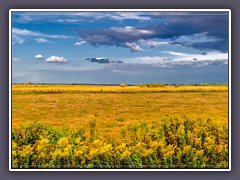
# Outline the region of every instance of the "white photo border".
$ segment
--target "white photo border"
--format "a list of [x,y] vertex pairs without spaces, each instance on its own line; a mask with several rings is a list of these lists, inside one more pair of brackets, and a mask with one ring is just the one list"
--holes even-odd
[[[231,150],[232,146],[231,145],[231,9],[10,9],[9,12],[9,171],[231,171]],[[228,169],[171,169],[130,169],[132,168],[126,169],[72,169],[68,168],[64,169],[53,169],[49,168],[45,169],[18,169],[12,168],[12,145],[11,141],[12,131],[12,12],[228,12],[228,18],[229,22],[228,24],[229,28],[228,61],[228,134],[229,142],[228,146],[229,156],[229,162]]]

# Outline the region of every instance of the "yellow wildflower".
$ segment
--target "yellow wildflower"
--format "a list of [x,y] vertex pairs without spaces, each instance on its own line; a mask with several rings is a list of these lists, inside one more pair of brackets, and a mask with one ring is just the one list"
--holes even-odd
[[166,144],[162,141],[159,141],[158,144],[159,147],[164,147],[165,145]]
[[116,147],[116,150],[124,151],[126,148],[126,143],[121,143],[120,145]]
[[143,143],[142,142],[138,142],[136,145],[137,148],[142,148],[143,147]]
[[64,149],[64,151],[61,155],[61,157],[68,157],[70,155],[69,151],[65,151]]
[[12,149],[14,150],[18,148],[17,143],[16,144],[13,140],[12,143]]
[[13,166],[17,166],[19,161],[16,159],[13,161]]
[[105,144],[104,146],[100,148],[99,153],[100,154],[104,154],[105,153],[113,151],[112,150],[112,145],[110,144]]
[[192,145],[186,145],[188,146],[184,146],[183,149],[183,153],[186,154],[190,152],[191,146]]
[[204,157],[204,162],[208,161],[210,159],[208,157]]
[[89,153],[91,156],[96,156],[98,153],[98,149],[96,149],[92,148]]
[[56,149],[53,154],[54,157],[57,157],[61,155],[61,151],[58,149]]
[[32,150],[34,149],[29,145],[25,146],[24,146],[21,153],[20,153],[22,157],[25,157],[30,155],[34,152]]
[[143,149],[142,154],[141,152],[141,156],[145,157],[149,157],[153,152],[153,150],[151,149],[145,150],[147,149]]
[[101,143],[100,139],[97,139],[93,141],[93,143],[95,146],[101,144]]
[[40,143],[37,147],[38,154],[39,153],[42,151],[43,147]]
[[204,150],[197,150],[195,154],[198,158],[199,157],[203,155],[204,154]]
[[40,158],[44,159],[45,158],[45,154],[42,152],[37,156]]
[[223,145],[218,145],[217,148],[217,152],[220,153],[222,152],[224,148]]
[[80,144],[81,140],[80,136],[79,138],[76,138],[75,142],[76,144]]
[[81,150],[84,151],[86,151],[88,148],[88,146],[81,146]]
[[82,156],[83,152],[84,151],[78,150],[74,150],[74,156],[77,157]]
[[151,141],[150,144],[151,149],[152,148],[156,148],[158,145],[159,144],[155,141]]
[[57,142],[57,144],[61,147],[66,147],[69,143],[69,142],[68,138],[64,137],[61,137]]
[[173,155],[174,154],[174,150],[169,150],[171,151],[167,151],[164,155],[164,157],[168,157]]
[[195,141],[195,146],[199,146],[200,148],[201,144],[201,138],[196,138]]
[[89,154],[85,157],[89,160],[90,160],[94,157],[90,154]]
[[128,150],[126,150],[121,154],[120,158],[121,160],[124,159],[129,158],[131,154]]
[[42,145],[47,144],[49,143],[49,140],[46,138],[43,138],[39,140],[39,144],[44,144]]
[[12,156],[14,157],[17,156],[17,153],[14,149],[12,152]]

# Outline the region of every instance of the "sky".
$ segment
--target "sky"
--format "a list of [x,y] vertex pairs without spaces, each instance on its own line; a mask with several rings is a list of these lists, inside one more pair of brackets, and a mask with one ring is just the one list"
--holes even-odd
[[228,12],[169,12],[85,12],[12,12],[12,83],[79,83],[102,84],[117,84],[121,83],[132,84],[158,83],[171,84],[225,83],[228,83],[228,45],[229,41]]

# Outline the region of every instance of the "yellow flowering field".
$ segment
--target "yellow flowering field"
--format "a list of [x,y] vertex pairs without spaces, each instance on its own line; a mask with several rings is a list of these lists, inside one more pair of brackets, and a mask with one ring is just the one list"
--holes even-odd
[[228,168],[228,94],[228,87],[224,85],[160,85],[152,84],[148,85],[128,86],[124,84],[117,86],[69,85],[14,84],[12,88],[12,168],[19,168]]
[[14,84],[12,87],[12,92],[15,93],[21,94],[22,93],[32,93],[36,94],[49,93],[87,93],[91,92],[92,93],[96,92],[109,93],[136,93],[143,92],[147,93],[154,92],[195,92],[204,91],[213,92],[226,91],[228,90],[228,86],[223,84],[215,85],[180,85],[148,84],[138,85],[128,86],[124,84],[116,85],[117,86],[91,85],[68,85],[36,84]]

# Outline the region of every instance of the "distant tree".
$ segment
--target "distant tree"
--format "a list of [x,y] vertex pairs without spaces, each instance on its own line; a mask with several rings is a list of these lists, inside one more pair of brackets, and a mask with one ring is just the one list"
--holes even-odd
[[128,85],[123,83],[122,83],[118,86],[122,87],[126,87]]

